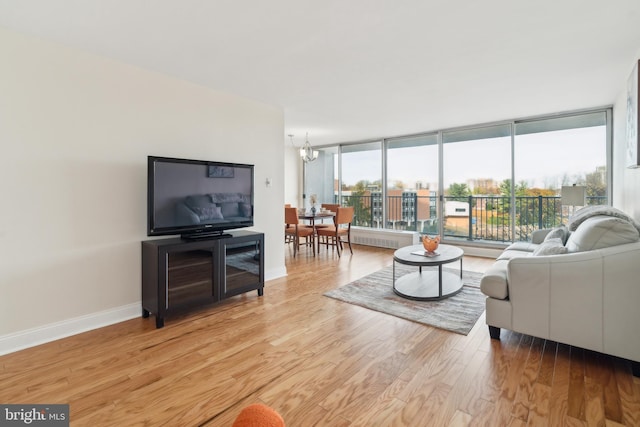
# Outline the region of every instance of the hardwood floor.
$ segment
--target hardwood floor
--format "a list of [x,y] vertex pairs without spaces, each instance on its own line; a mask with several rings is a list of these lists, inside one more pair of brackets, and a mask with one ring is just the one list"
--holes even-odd
[[[287,252],[288,277],[267,282],[264,297],[257,297],[256,292],[233,298],[216,306],[167,319],[165,328],[156,330],[154,320],[140,318],[0,357],[0,403],[70,403],[72,425],[112,426],[155,425],[184,426],[230,426],[242,407],[260,401],[278,410],[289,426],[458,426],[472,425],[503,426],[619,425],[640,426],[640,380],[633,377],[627,361],[503,330],[501,341],[491,340],[483,316],[468,336],[443,331],[324,297],[323,293],[391,264],[392,251],[354,245],[354,254],[345,253],[340,259],[330,249],[313,258],[304,247],[295,259]],[[465,256],[464,268],[482,272],[492,261]]]

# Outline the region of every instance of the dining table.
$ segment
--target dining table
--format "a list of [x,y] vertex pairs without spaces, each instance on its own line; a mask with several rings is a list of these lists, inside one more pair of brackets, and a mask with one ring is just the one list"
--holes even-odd
[[302,220],[309,221],[311,227],[315,227],[315,220],[321,220],[335,217],[335,213],[330,211],[321,212],[323,211],[317,211],[313,213],[309,211],[305,211],[304,213],[298,212],[298,219]]

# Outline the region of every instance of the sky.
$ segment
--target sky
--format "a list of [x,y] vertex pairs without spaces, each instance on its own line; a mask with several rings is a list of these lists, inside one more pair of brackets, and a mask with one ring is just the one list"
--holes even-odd
[[[573,184],[576,177],[582,177],[587,173],[595,172],[597,167],[606,165],[606,126],[591,127],[522,135],[518,135],[515,140],[515,182],[526,181],[530,188],[547,188],[551,186],[557,188],[562,185],[561,178],[569,176],[567,184]],[[444,187],[448,188],[451,183],[466,183],[468,179],[478,178],[492,178],[498,182],[511,177],[510,137],[505,137],[444,144]],[[413,188],[416,182],[438,183],[438,159],[437,146],[424,146],[391,150],[388,160],[388,176],[391,184],[399,180],[404,182],[408,188]],[[380,152],[364,152],[348,153],[343,155],[343,182],[351,186],[363,178],[372,181],[381,180]]]

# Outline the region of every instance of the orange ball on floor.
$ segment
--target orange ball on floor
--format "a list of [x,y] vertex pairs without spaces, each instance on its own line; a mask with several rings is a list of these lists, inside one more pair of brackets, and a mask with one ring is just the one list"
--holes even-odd
[[244,408],[240,413],[234,422],[232,427],[285,427],[284,421],[280,414],[271,408],[263,404],[253,404]]

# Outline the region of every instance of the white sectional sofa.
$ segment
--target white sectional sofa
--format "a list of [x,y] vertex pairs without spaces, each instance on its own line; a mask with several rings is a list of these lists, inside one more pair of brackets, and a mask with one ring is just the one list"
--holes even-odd
[[491,337],[498,339],[502,328],[631,360],[634,374],[640,377],[640,224],[620,211],[610,207],[586,207],[577,212],[570,220],[567,227],[534,232],[532,242],[517,242],[507,248],[481,279],[481,290],[486,296],[486,319]]

